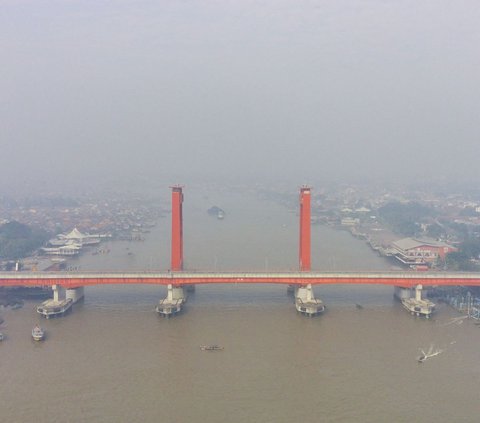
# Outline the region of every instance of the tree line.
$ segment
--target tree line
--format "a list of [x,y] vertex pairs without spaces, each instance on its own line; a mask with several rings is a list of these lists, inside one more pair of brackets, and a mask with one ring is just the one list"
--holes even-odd
[[49,238],[49,234],[44,230],[39,228],[31,227],[16,221],[11,221],[0,226],[0,259],[5,260],[16,260],[27,256],[31,254],[45,243]]

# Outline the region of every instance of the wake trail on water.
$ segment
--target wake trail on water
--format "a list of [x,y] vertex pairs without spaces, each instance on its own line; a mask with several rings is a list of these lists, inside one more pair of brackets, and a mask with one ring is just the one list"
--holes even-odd
[[444,350],[437,348],[436,349],[432,343],[426,353],[423,349],[420,349],[421,353],[421,354],[417,359],[417,361],[421,363],[425,361],[430,358],[434,357],[442,353]]

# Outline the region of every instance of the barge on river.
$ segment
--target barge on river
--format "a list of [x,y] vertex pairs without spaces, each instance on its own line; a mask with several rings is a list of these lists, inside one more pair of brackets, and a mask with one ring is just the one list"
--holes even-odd
[[431,301],[427,299],[422,299],[422,290],[423,288],[421,284],[420,284],[415,287],[415,297],[409,298],[411,297],[403,298],[401,300],[402,304],[405,309],[409,311],[412,315],[421,316],[428,318],[435,310],[436,305]]
[[68,299],[58,301],[50,299],[43,302],[41,305],[37,306],[37,312],[47,319],[51,317],[56,317],[63,316],[70,311],[74,301],[70,298],[66,298]]
[[325,306],[321,300],[314,298],[306,300],[300,298],[296,298],[295,305],[298,312],[307,316],[313,316],[321,314],[325,311]]
[[423,316],[429,318],[431,314],[435,311],[435,305],[433,302],[426,299],[407,298],[402,300],[402,305],[413,315],[419,316]]
[[214,345],[201,345],[200,348],[203,351],[219,351],[224,349],[224,347],[216,344],[212,344]]
[[186,299],[182,298],[177,299],[165,298],[167,299],[160,300],[158,304],[155,309],[158,314],[164,317],[170,317],[181,312]]

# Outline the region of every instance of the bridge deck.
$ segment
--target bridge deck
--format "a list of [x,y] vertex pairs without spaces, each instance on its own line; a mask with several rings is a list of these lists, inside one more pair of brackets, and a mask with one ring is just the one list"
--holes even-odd
[[451,286],[455,285],[474,286],[480,286],[480,273],[430,272],[281,272],[277,273],[269,272],[224,272],[220,273],[206,272],[0,272],[0,286],[49,286],[57,284],[66,287],[75,287],[93,285],[120,284],[158,284],[162,285],[209,284],[229,284],[233,283],[254,284],[263,284],[267,283],[278,284],[304,285],[309,284],[375,284],[411,287],[420,284],[427,286]]

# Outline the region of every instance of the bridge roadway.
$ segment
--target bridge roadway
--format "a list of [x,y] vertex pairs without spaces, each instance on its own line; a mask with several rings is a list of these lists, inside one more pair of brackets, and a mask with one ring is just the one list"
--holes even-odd
[[95,285],[120,284],[154,284],[175,286],[205,284],[266,284],[266,283],[295,285],[348,284],[390,285],[410,288],[420,284],[424,286],[480,286],[480,273],[430,272],[288,272],[275,273],[271,272],[200,272],[182,271],[180,272],[0,272],[0,286],[48,286],[57,285],[67,288],[72,288]]

